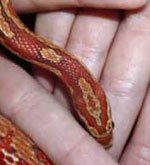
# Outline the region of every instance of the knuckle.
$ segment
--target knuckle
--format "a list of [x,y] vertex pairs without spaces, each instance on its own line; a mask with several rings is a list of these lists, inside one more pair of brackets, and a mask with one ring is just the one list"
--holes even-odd
[[108,83],[106,84],[107,86],[108,91],[113,95],[115,96],[122,97],[126,97],[128,98],[136,95],[138,91],[137,89],[136,91],[137,85],[135,84],[136,83],[129,80],[123,79],[115,79],[111,81],[112,82],[108,84]]

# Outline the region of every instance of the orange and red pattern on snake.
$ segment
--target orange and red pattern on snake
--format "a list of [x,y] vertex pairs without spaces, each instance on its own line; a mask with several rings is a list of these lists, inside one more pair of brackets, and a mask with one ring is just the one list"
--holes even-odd
[[24,134],[13,126],[11,122],[10,122],[6,119],[4,117],[0,116],[0,165],[52,165],[52,163],[47,158],[32,141]]
[[26,28],[16,15],[12,8],[9,0],[0,0],[0,42],[11,51],[21,58],[48,70],[52,72],[60,78],[66,85],[70,91],[70,94],[72,98],[74,107],[81,121],[84,125],[88,132],[100,143],[106,147],[111,145],[112,141],[112,137],[113,123],[111,116],[110,108],[106,98],[105,94],[100,85],[91,75],[84,65],[71,55],[63,49],[37,36]]

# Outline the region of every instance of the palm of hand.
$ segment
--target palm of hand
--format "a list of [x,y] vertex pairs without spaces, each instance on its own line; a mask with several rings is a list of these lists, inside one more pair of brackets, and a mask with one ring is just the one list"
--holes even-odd
[[[142,149],[149,143],[145,143],[149,136],[146,132],[148,132],[147,122],[148,110],[145,115],[145,112],[148,108],[149,98],[148,94],[146,103],[139,118],[138,123],[131,140],[123,154],[121,153],[128,138],[142,104],[149,81],[149,65],[150,61],[148,59],[149,45],[148,31],[149,25],[148,15],[149,7],[129,13],[125,12],[126,18],[120,21],[120,12],[116,11],[109,11],[90,9],[84,9],[79,11],[73,10],[66,10],[42,14],[37,17],[36,28],[36,32],[59,45],[64,47],[70,52],[74,54],[87,65],[94,76],[99,80],[101,74],[101,81],[108,96],[112,107],[113,115],[115,122],[115,129],[114,144],[108,154],[78,125],[68,111],[69,107],[60,89],[55,86],[55,94],[51,95],[49,91],[53,90],[53,85],[49,83],[49,73],[35,68],[34,73],[35,78],[39,81],[41,85],[34,81],[28,74],[12,63],[1,57],[1,78],[2,96],[0,98],[0,105],[4,114],[11,117],[19,125],[35,139],[35,141],[41,145],[43,150],[49,155],[56,160],[57,164],[80,164],[84,162],[87,164],[104,164],[109,161],[109,164],[118,164],[109,156],[111,155],[116,159],[121,158],[121,164],[133,164],[139,161],[136,156],[138,155],[137,151]],[[140,134],[144,131],[144,136],[141,139]],[[8,75],[4,74],[4,68]],[[8,95],[11,90],[12,96]],[[7,96],[7,103],[4,97]],[[53,75],[50,79],[53,81]],[[19,86],[14,85],[19,83]],[[30,111],[30,117],[28,114]]]

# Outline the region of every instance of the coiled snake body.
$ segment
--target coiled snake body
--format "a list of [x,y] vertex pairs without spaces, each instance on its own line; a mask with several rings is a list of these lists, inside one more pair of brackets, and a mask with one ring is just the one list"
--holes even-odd
[[[0,42],[12,52],[21,58],[48,70],[52,72],[56,75],[65,83],[69,90],[73,101],[74,108],[85,127],[90,134],[100,143],[106,147],[110,146],[112,142],[112,136],[113,124],[111,116],[110,109],[105,94],[100,86],[100,84],[96,82],[84,65],[79,62],[75,57],[71,55],[63,49],[51,43],[44,40],[28,30],[18,18],[16,14],[12,8],[10,0],[0,0]],[[39,164],[43,165],[52,164],[46,157],[30,139],[12,125],[8,120],[1,116],[0,119],[0,164],[33,165]]]

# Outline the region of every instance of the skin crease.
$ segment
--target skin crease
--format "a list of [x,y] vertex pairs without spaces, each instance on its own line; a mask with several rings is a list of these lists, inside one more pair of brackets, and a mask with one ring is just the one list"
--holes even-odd
[[[46,19],[45,14],[38,17],[36,31],[40,34],[47,36],[60,45],[63,45],[71,52],[78,55],[89,67],[91,71],[98,79],[103,67],[102,82],[112,107],[113,115],[115,122],[115,131],[114,144],[108,153],[101,148],[76,122],[68,111],[66,110],[68,106],[62,100],[59,104],[59,97],[62,97],[60,91],[56,88],[54,97],[42,87],[46,85],[47,89],[51,90],[47,80],[42,74],[47,74],[40,70],[36,70],[35,74],[35,78],[42,82],[42,86],[38,84],[35,80],[19,67],[3,57],[0,57],[0,88],[1,92],[0,97],[0,106],[1,112],[11,119],[34,139],[45,152],[48,156],[52,157],[57,164],[73,165],[78,164],[106,164],[106,162],[111,165],[117,164],[119,156],[121,160],[120,164],[135,164],[144,164],[148,163],[148,156],[146,150],[149,146],[149,141],[145,144],[145,139],[149,138],[148,132],[149,129],[145,119],[148,117],[144,112],[149,110],[149,96],[143,109],[133,136],[132,140],[126,148],[125,153],[121,154],[132,127],[139,112],[149,83],[150,73],[150,62],[149,57],[150,47],[149,34],[150,30],[149,23],[149,4],[145,8],[128,13],[126,11],[126,19],[123,19],[118,27],[120,13],[116,11],[106,12],[98,10],[95,15],[95,10],[91,11],[69,12],[67,11],[54,12],[47,14],[56,19]],[[116,32],[116,39],[112,42],[112,47],[108,55],[109,47]],[[58,27],[59,21],[55,18],[55,13],[58,18],[61,14],[61,23]],[[63,25],[66,25],[66,19],[68,24],[65,30]],[[44,22],[48,30],[43,29]],[[86,61],[83,56],[86,49]],[[132,150],[137,151],[138,148],[139,152],[128,152]],[[93,26],[102,27],[94,29]],[[90,30],[91,35],[87,38]],[[86,24],[87,30],[83,28]],[[52,29],[49,30],[50,24]],[[16,2],[19,7],[19,2]],[[97,42],[95,46],[95,39]],[[143,127],[145,131],[143,133]],[[141,137],[141,132],[143,136]]]

